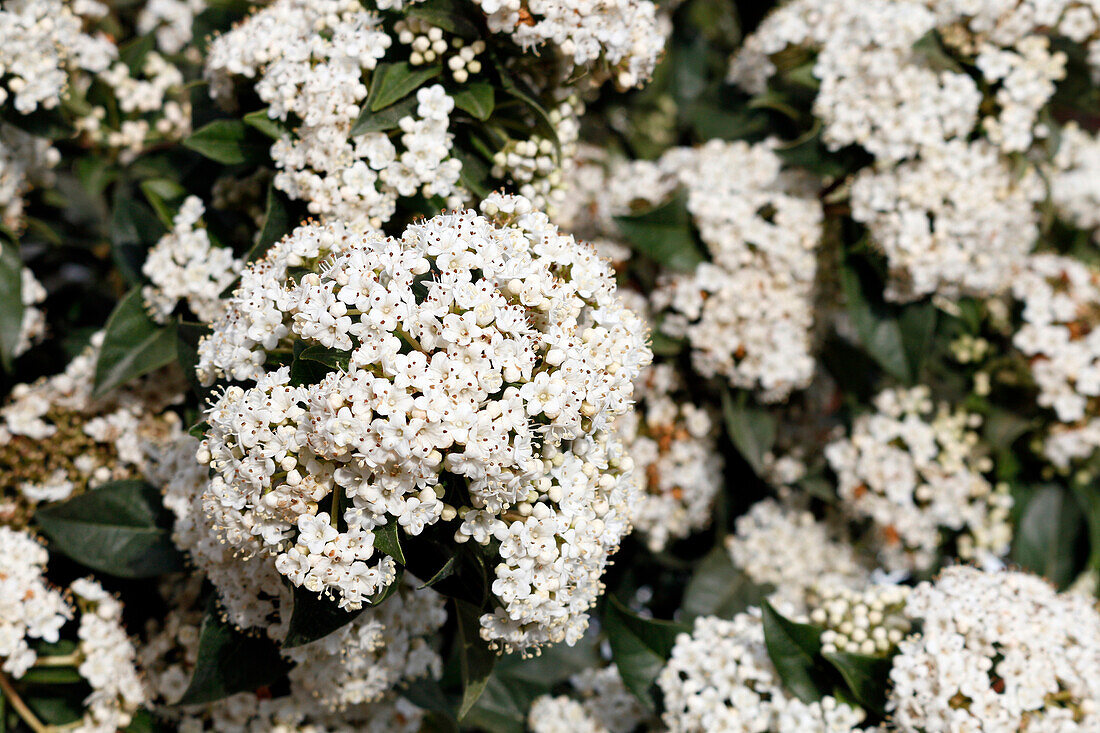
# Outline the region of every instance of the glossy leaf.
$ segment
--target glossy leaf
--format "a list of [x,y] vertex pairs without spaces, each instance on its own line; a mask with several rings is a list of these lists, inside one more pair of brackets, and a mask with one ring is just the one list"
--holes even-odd
[[177,704],[186,705],[212,702],[240,692],[251,691],[273,684],[284,676],[288,668],[274,643],[262,634],[248,635],[235,628],[223,616],[213,596],[208,603],[200,633],[198,655],[190,683]]
[[290,133],[290,131],[282,121],[271,118],[268,114],[268,108],[264,108],[247,114],[242,117],[243,122],[247,125],[255,129],[267,137],[272,139],[277,140]]
[[847,312],[860,341],[860,346],[886,373],[904,383],[910,383],[911,373],[906,357],[906,351],[900,325],[891,315],[885,305],[868,296],[865,287],[856,271],[846,266],[840,269],[840,279],[847,305]]
[[414,113],[418,105],[416,97],[410,97],[377,112],[371,111],[368,105],[364,105],[357,120],[353,125],[349,134],[352,137],[371,132],[384,132],[398,128],[401,119]]
[[635,250],[669,269],[685,271],[693,269],[705,259],[695,242],[690,215],[687,209],[685,195],[681,191],[669,201],[643,213],[614,217],[622,234]]
[[766,646],[770,658],[785,688],[805,703],[820,701],[825,692],[821,685],[821,672],[815,668],[820,658],[822,646],[820,639],[821,630],[811,625],[792,622],[781,615],[766,600],[761,603]]
[[265,218],[259,237],[247,254],[247,261],[252,262],[261,258],[271,246],[291,232],[297,222],[291,211],[291,203],[286,196],[275,188],[273,184],[269,184],[267,192]]
[[484,81],[475,81],[468,83],[459,91],[453,95],[455,106],[467,112],[477,119],[483,121],[488,119],[492,114],[495,104],[495,92],[492,85]]
[[22,264],[18,244],[11,238],[4,236],[0,238],[0,361],[6,371],[10,371],[15,357],[15,352],[20,340],[24,310],[22,299]]
[[267,162],[269,158],[270,141],[240,120],[221,119],[213,121],[196,131],[183,142],[184,146],[214,161],[225,165],[260,164]]
[[108,483],[62,502],[45,506],[35,513],[35,521],[56,549],[81,564],[103,573],[126,578],[152,577],[184,568],[183,558],[171,540],[170,521],[165,515],[159,490],[141,481],[127,480]]
[[823,658],[829,662],[841,675],[853,699],[863,708],[880,716],[885,713],[885,705],[892,661],[890,658],[882,658],[841,652],[823,653]]
[[752,405],[747,395],[742,392],[735,397],[728,388],[722,391],[723,416],[728,435],[738,451],[758,475],[762,475],[765,468],[765,456],[771,451],[776,439],[777,426],[774,414],[762,408]]
[[1064,588],[1074,580],[1076,574],[1075,551],[1085,526],[1081,510],[1076,500],[1066,489],[1056,485],[1041,486],[1028,501],[1019,520],[1012,547],[1012,559],[1024,568],[1043,576],[1060,588]]
[[722,545],[716,547],[698,563],[685,589],[680,608],[684,621],[689,622],[700,616],[715,616],[728,619],[754,605],[758,605],[764,596],[764,589],[751,582],[746,575],[732,563],[728,550]]
[[103,343],[96,363],[93,396],[99,398],[119,386],[171,363],[177,359],[175,324],[159,325],[151,319],[145,309],[141,288],[134,288],[119,302],[106,324]]
[[613,596],[608,596],[604,608],[603,622],[611,647],[612,657],[628,690],[650,711],[657,710],[650,691],[660,671],[666,664],[677,636],[690,630],[687,626],[673,622],[642,618],[627,609]]
[[372,113],[376,113],[403,99],[414,92],[424,84],[442,73],[442,64],[437,64],[415,67],[406,62],[398,62],[387,64],[381,64],[374,70],[366,105]]
[[459,654],[461,677],[463,689],[457,717],[462,720],[483,693],[497,658],[496,653],[490,649],[480,634],[480,623],[481,609],[469,603],[452,598],[457,626],[456,642],[459,646]]
[[356,610],[340,609],[337,601],[300,587],[294,587],[292,591],[293,595],[293,603],[287,636],[282,644],[283,648],[291,648],[303,645],[324,637],[341,628],[361,614],[366,606]]
[[404,565],[406,561],[399,539],[399,526],[397,520],[391,519],[386,524],[374,529],[374,548],[392,557],[399,565]]

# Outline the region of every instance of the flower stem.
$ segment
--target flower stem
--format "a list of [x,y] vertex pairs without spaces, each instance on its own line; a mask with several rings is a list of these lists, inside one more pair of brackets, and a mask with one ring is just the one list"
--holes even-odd
[[0,671],[0,691],[8,701],[19,716],[35,733],[48,733],[49,727],[42,723],[16,692],[10,681],[4,673]]

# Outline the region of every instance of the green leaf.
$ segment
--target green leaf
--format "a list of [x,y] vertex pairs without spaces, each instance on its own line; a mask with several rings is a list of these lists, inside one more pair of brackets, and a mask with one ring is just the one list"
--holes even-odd
[[649,257],[659,264],[674,270],[690,271],[705,260],[696,243],[692,230],[691,217],[686,206],[686,196],[681,190],[669,201],[643,213],[614,217],[620,230],[634,250]]
[[366,605],[357,610],[349,610],[341,609],[336,600],[297,586],[293,588],[293,603],[287,635],[282,645],[283,649],[301,646],[322,638],[345,626],[362,613]]
[[408,7],[404,11],[408,17],[420,19],[449,33],[455,34],[467,39],[477,39],[481,34],[479,28],[471,19],[473,16],[468,7],[453,0],[428,0]]
[[1081,510],[1075,498],[1065,489],[1056,485],[1047,485],[1039,488],[1026,504],[1015,534],[1012,550],[1012,559],[1024,568],[1043,576],[1056,585],[1059,589],[1063,589],[1073,581],[1077,570],[1075,561],[1076,547],[1085,527]]
[[426,82],[442,74],[442,64],[435,64],[413,68],[407,61],[387,64],[379,64],[373,73],[370,89],[366,103],[367,108],[376,113],[405,98]]
[[746,575],[732,563],[728,550],[719,544],[700,561],[685,588],[680,608],[684,622],[690,622],[700,616],[715,616],[728,619],[754,605],[758,605],[764,599],[764,589],[750,581]]
[[187,191],[175,181],[168,179],[149,179],[141,183],[140,188],[162,224],[168,230],[173,229],[173,219],[178,210],[179,206],[187,195]]
[[18,243],[4,235],[0,240],[0,362],[5,370],[10,372],[15,358],[15,352],[20,340],[24,310],[22,299],[22,264]]
[[318,344],[306,347],[300,354],[298,358],[317,362],[325,365],[331,369],[347,371],[350,363],[351,352],[327,347]]
[[6,116],[5,121],[34,136],[47,138],[54,140],[71,137],[75,134],[75,130],[59,108],[48,109],[40,108],[31,113],[24,115],[17,112]]
[[439,714],[447,723],[446,729],[457,733],[458,729],[451,702],[447,697],[442,688],[439,681],[431,677],[421,677],[413,680],[406,681],[399,690],[401,695],[421,709]]
[[459,654],[461,677],[463,688],[462,696],[458,711],[458,719],[462,720],[470,710],[484,691],[497,657],[482,638],[480,621],[481,609],[465,601],[452,599],[455,609],[455,618],[457,622],[456,642],[459,646]]
[[290,133],[289,128],[280,120],[271,118],[268,113],[269,107],[246,114],[241,120],[247,125],[255,129],[269,138],[277,140]]
[[399,565],[404,565],[406,561],[399,539],[399,527],[396,519],[392,519],[386,524],[374,529],[374,548],[392,557]]
[[792,622],[781,615],[766,600],[761,603],[766,646],[770,658],[787,690],[806,703],[820,701],[825,694],[820,681],[821,673],[815,668],[821,653],[821,630],[814,626]]
[[271,246],[283,238],[293,230],[296,220],[291,211],[291,202],[284,194],[278,191],[272,182],[267,189],[266,210],[264,223],[258,239],[247,255],[247,261],[252,262],[261,258]]
[[860,346],[886,373],[904,383],[909,383],[912,379],[900,326],[897,320],[891,315],[887,306],[878,299],[869,297],[864,285],[856,271],[849,266],[841,266],[840,279],[847,305],[847,312],[860,341]]
[[866,710],[880,716],[885,715],[885,705],[890,672],[892,665],[892,659],[839,652],[827,653],[822,655],[841,675],[854,701]]
[[451,555],[446,561],[440,569],[428,580],[417,588],[422,589],[430,587],[449,577],[454,574],[457,564],[457,555]]
[[263,164],[269,160],[270,142],[240,120],[221,119],[213,121],[196,131],[183,142],[184,146],[199,153],[205,157],[225,165],[249,164],[254,165]]
[[152,320],[145,309],[141,288],[137,287],[132,290],[120,301],[107,321],[104,338],[95,369],[93,397],[97,399],[119,386],[158,369],[176,360],[176,324],[172,323],[162,326]]
[[325,363],[315,358],[310,358],[302,356],[312,347],[307,345],[303,340],[294,342],[290,372],[291,385],[314,385],[324,379],[325,375],[334,370],[334,367],[330,367]]
[[938,310],[929,299],[923,302],[909,305],[903,308],[898,318],[900,332],[910,373],[914,380],[919,381],[926,359],[931,352],[938,319]]
[[609,595],[604,607],[603,622],[610,644],[612,657],[628,690],[651,712],[657,709],[650,691],[661,670],[667,662],[678,635],[689,632],[689,627],[674,622],[643,618],[631,612],[613,596]]
[[492,85],[484,81],[475,81],[467,84],[458,92],[453,95],[455,106],[467,112],[477,119],[483,121],[488,119],[492,114],[495,104],[495,92]]
[[365,103],[359,116],[349,132],[349,136],[353,137],[372,132],[384,132],[398,128],[401,119],[414,113],[419,104],[414,96],[406,99],[377,112],[373,112]]
[[51,685],[78,684],[85,681],[75,666],[49,666],[47,667],[34,667],[27,671],[20,679],[20,683],[31,684]]
[[772,449],[775,443],[777,427],[775,415],[770,411],[751,405],[747,394],[741,391],[735,398],[729,389],[724,387],[722,393],[722,402],[724,419],[727,432],[738,451],[758,476],[762,475],[765,468],[765,457]]
[[264,635],[248,635],[235,628],[223,618],[213,595],[208,602],[200,633],[197,662],[188,687],[177,704],[188,705],[213,702],[240,692],[252,691],[275,683],[286,674],[288,667],[275,644]]
[[156,576],[184,568],[183,558],[172,542],[169,520],[163,508],[160,492],[142,481],[127,480],[108,483],[63,502],[42,507],[35,513],[35,521],[56,549],[77,562],[98,571],[123,578],[143,578]]
[[165,227],[151,209],[143,203],[129,196],[120,194],[115,197],[111,218],[109,232],[112,248],[112,256],[120,272],[132,286],[143,282],[142,267],[147,251],[166,232]]

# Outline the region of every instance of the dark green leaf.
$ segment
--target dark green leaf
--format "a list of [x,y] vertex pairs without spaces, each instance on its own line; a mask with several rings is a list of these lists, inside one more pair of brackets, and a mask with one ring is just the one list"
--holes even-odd
[[377,112],[373,112],[365,103],[358,118],[352,127],[349,135],[353,137],[372,132],[384,132],[398,128],[401,119],[414,113],[419,104],[414,96],[406,99]]
[[458,148],[454,148],[451,154],[460,161],[462,166],[459,174],[462,185],[481,199],[489,194],[488,179],[491,171],[488,165],[481,157],[466,152]]
[[439,714],[447,723],[446,729],[454,732],[458,731],[452,704],[442,689],[439,681],[431,677],[421,677],[406,682],[400,690],[400,694],[421,709]]
[[492,85],[484,81],[475,81],[467,84],[453,96],[455,106],[467,112],[479,120],[483,121],[488,119],[492,114],[495,103],[495,92]]
[[845,266],[840,268],[840,278],[847,305],[847,312],[864,351],[875,360],[878,365],[891,376],[905,383],[910,383],[911,375],[901,330],[899,323],[890,313],[888,308],[876,298],[869,297],[864,284],[854,269]]
[[678,635],[689,631],[689,627],[672,622],[644,618],[633,613],[626,608],[613,596],[608,595],[604,608],[603,622],[611,646],[612,658],[618,668],[625,685],[650,712],[657,709],[650,691],[660,671],[667,662]]
[[910,373],[914,380],[920,380],[925,361],[931,351],[939,312],[930,300],[905,306],[898,317],[898,322]]
[[268,114],[268,108],[264,108],[244,115],[242,119],[245,124],[255,129],[264,135],[272,139],[277,140],[290,133],[290,131],[282,121],[271,118]]
[[18,243],[4,235],[0,240],[0,361],[6,371],[10,371],[15,357],[15,352],[20,340],[24,310],[22,299],[22,264]]
[[765,467],[765,456],[771,451],[775,441],[777,428],[775,415],[767,410],[751,405],[748,397],[743,391],[735,397],[728,389],[723,389],[722,396],[723,415],[727,432],[738,451],[758,475],[762,475]]
[[560,151],[560,142],[557,136],[556,128],[548,113],[538,99],[536,93],[522,81],[512,76],[501,59],[494,54],[490,52],[490,57],[500,78],[502,90],[508,95],[522,102],[535,117],[536,130],[548,139],[552,140]]
[[399,565],[404,565],[406,561],[399,539],[399,527],[396,519],[392,519],[385,524],[374,529],[374,548],[392,557]]
[[463,692],[457,716],[461,721],[470,710],[484,691],[497,657],[482,638],[480,621],[481,609],[469,603],[453,598],[457,631],[456,642],[459,646],[459,655]]
[[376,113],[403,99],[415,91],[426,82],[442,74],[442,64],[414,67],[406,62],[398,62],[388,64],[379,64],[373,73],[371,85],[366,104],[370,111]]
[[113,389],[136,378],[160,368],[176,360],[176,324],[172,323],[162,326],[152,321],[145,309],[141,288],[134,288],[120,301],[107,321],[103,342],[96,365],[93,396],[98,399]]
[[480,35],[479,27],[472,21],[472,15],[468,6],[462,5],[454,0],[427,0],[408,7],[404,12],[411,18],[418,18],[449,33],[455,34],[467,39],[477,39]]
[[434,575],[420,586],[419,589],[430,587],[451,576],[455,571],[457,563],[457,555],[452,555]]
[[684,622],[689,622],[700,616],[716,616],[728,619],[754,605],[758,605],[764,596],[764,590],[750,581],[742,571],[733,565],[728,550],[723,546],[717,546],[700,561],[686,586],[681,604],[681,610]]
[[235,628],[224,619],[215,598],[211,596],[201,628],[197,661],[189,686],[177,704],[184,705],[213,702],[239,692],[252,691],[279,681],[285,674],[288,668],[274,643],[263,635],[249,636]]
[[861,707],[880,716],[884,714],[888,683],[892,662],[891,658],[881,658],[840,652],[822,654],[824,658],[840,673],[851,694],[853,700]]
[[[1100,588],[1100,498],[1097,494],[1097,486],[1093,480],[1085,482],[1074,481],[1073,486],[1074,494],[1085,517],[1089,541],[1088,572],[1094,573],[1095,587]],[[1096,594],[1100,594],[1099,589]]]
[[266,208],[264,223],[258,239],[247,255],[247,262],[256,261],[262,257],[270,247],[291,232],[296,222],[290,210],[290,200],[275,188],[274,184],[270,184],[267,191]]
[[20,683],[31,684],[53,685],[68,684],[77,684],[85,681],[75,666],[48,666],[46,667],[35,667],[27,671],[20,679]]
[[188,322],[180,320],[177,325],[177,353],[178,363],[200,404],[205,404],[212,387],[204,387],[198,379],[197,369],[198,361],[198,345],[202,338],[210,333],[211,329],[207,324]]
[[98,571],[120,577],[133,578],[152,577],[183,568],[183,559],[171,540],[170,524],[163,509],[160,492],[142,481],[128,480],[108,483],[63,502],[45,506],[36,512],[35,521],[57,549],[77,562]]
[[686,195],[680,191],[671,200],[643,213],[614,217],[620,230],[635,251],[647,256],[659,264],[674,270],[692,270],[705,259],[696,244],[692,229],[691,218],[686,205]]
[[1074,580],[1076,570],[1075,559],[1075,549],[1084,528],[1082,512],[1076,500],[1062,486],[1048,485],[1039,488],[1026,504],[1015,534],[1012,551],[1012,559],[1024,568],[1043,576],[1060,588],[1064,588]]
[[173,219],[188,192],[176,182],[170,179],[149,179],[141,183],[140,187],[146,198],[164,227],[170,231],[173,227]]
[[820,701],[825,693],[821,686],[821,672],[815,668],[821,655],[820,629],[810,625],[792,622],[781,615],[766,600],[761,603],[766,646],[770,658],[787,690],[806,703]]
[[32,135],[56,140],[70,137],[75,134],[75,130],[59,108],[48,109],[40,108],[31,113],[24,115],[16,112],[6,116],[6,121]]
[[356,610],[346,610],[340,608],[337,601],[328,597],[324,597],[300,587],[293,587],[293,606],[287,635],[283,643],[283,648],[291,648],[303,645],[324,637],[349,623],[362,613],[366,606]]
[[311,345],[303,350],[298,358],[317,362],[325,365],[334,370],[347,370],[350,362],[351,352],[331,348],[320,345]]
[[115,199],[110,222],[110,238],[112,245],[112,256],[121,273],[132,286],[142,282],[142,267],[147,251],[160,237],[166,231],[165,227],[151,209],[145,204],[126,195],[117,195]]
[[266,163],[271,142],[240,120],[221,119],[213,121],[196,131],[183,142],[184,146],[216,162],[228,165],[249,164],[254,165]]

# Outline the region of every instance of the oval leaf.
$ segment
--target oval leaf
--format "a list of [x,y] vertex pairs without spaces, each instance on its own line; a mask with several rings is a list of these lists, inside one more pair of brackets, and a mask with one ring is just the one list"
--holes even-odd
[[15,357],[15,351],[20,339],[24,309],[22,301],[22,265],[18,244],[4,235],[0,240],[0,360],[6,370],[10,370]]
[[261,164],[268,161],[270,142],[242,121],[222,119],[213,121],[196,131],[183,142],[184,146],[216,162],[227,165],[248,164]]
[[405,61],[389,64],[380,64],[374,71],[366,105],[372,112],[378,112],[403,99],[418,89],[421,85],[442,73],[442,64],[436,64],[419,67],[413,67]]
[[119,302],[106,324],[104,338],[96,365],[93,394],[94,398],[98,399],[114,388],[175,361],[177,357],[175,323],[162,326],[153,321],[146,312],[140,287],[135,287]]
[[671,200],[641,214],[614,217],[620,230],[634,250],[650,258],[659,264],[674,270],[690,271],[705,260],[696,244],[692,229],[691,218],[686,205],[686,196],[679,191]]
[[184,568],[183,558],[172,542],[168,519],[164,515],[160,492],[142,481],[129,480],[109,483],[60,503],[49,505],[36,511],[35,521],[57,549],[75,561],[95,570],[119,577],[132,578],[152,577]]
[[667,662],[678,634],[689,632],[688,626],[672,622],[644,618],[629,611],[613,596],[609,596],[605,605],[603,621],[611,647],[612,657],[627,688],[652,712],[657,709],[650,691],[660,671]]
[[822,675],[817,665],[821,655],[821,630],[811,625],[792,622],[779,613],[765,600],[761,605],[766,646],[770,657],[785,687],[793,694],[805,703],[820,701],[828,688],[822,686]]

